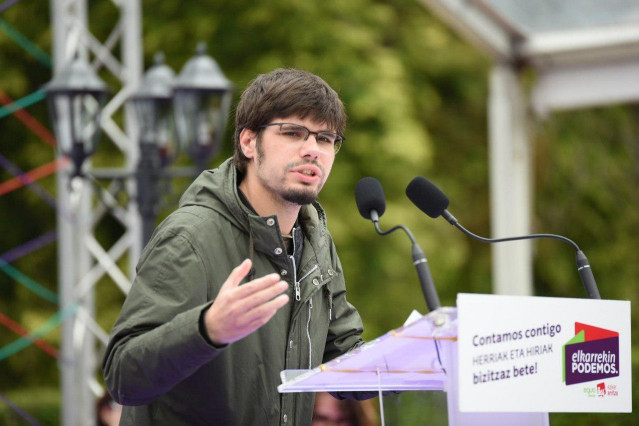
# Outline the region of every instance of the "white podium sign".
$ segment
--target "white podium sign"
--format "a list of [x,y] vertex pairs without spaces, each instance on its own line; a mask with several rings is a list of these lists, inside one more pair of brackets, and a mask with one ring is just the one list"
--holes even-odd
[[630,301],[625,301],[463,294],[457,296],[458,320],[459,409],[464,412],[632,412]]

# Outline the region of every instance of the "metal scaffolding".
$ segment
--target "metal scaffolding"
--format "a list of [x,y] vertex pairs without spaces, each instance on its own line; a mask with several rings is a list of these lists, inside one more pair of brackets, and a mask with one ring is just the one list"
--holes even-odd
[[[72,178],[69,170],[61,170],[57,175],[58,204],[62,211],[71,211],[71,218],[58,214],[58,241],[59,291],[62,312],[70,315],[62,327],[62,345],[59,363],[63,395],[62,420],[63,425],[87,425],[96,423],[95,399],[104,392],[97,378],[98,360],[98,345],[107,344],[108,334],[97,324],[94,294],[94,285],[107,274],[124,293],[128,292],[136,264],[142,249],[141,222],[135,203],[135,181],[129,178],[124,184],[130,196],[128,206],[119,206],[115,196],[122,188],[122,179],[113,179],[106,189],[98,185],[93,186],[89,178]],[[141,35],[141,9],[139,0],[110,0],[120,13],[107,40],[100,41],[90,32],[88,2],[84,0],[50,0],[52,22],[54,75],[58,74],[64,65],[77,55],[90,63],[94,70],[110,74],[122,84],[104,108],[101,121],[102,131],[124,156],[124,166],[110,171],[102,176],[130,175],[138,160],[139,151],[132,112],[125,108],[125,101],[140,81],[143,70]],[[122,225],[124,232],[117,242],[108,248],[102,247],[95,236],[95,228],[105,214],[111,214]],[[117,263],[127,252],[129,257],[129,271],[122,271]],[[86,163],[86,176],[97,174],[89,159]],[[118,114],[124,115],[124,127],[119,126],[114,118]],[[119,52],[114,51],[119,44]]]

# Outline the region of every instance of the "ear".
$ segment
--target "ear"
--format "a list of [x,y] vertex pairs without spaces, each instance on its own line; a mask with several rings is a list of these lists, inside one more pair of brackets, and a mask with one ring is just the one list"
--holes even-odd
[[257,133],[249,129],[245,128],[240,132],[240,144],[243,154],[249,159],[254,159],[256,154]]

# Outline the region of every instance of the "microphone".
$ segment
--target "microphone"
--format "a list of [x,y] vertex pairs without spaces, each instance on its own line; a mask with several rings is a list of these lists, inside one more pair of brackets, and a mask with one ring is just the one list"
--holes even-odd
[[366,177],[359,180],[355,189],[356,204],[360,213],[365,219],[369,219],[375,222],[379,222],[379,217],[384,214],[386,206],[385,196],[380,182],[376,179],[372,177]]
[[553,234],[535,234],[529,235],[496,239],[492,239],[481,237],[465,229],[451,213],[447,211],[449,200],[447,196],[435,185],[424,177],[418,176],[411,181],[406,189],[406,195],[418,208],[432,218],[436,218],[441,216],[454,226],[467,235],[477,240],[487,243],[492,243],[530,239],[539,239],[544,238],[557,239],[569,244],[576,250],[576,262],[579,275],[589,298],[594,299],[601,299],[601,297],[588,260],[577,244],[565,237]]
[[411,241],[413,262],[416,268],[421,287],[428,307],[430,311],[436,310],[441,306],[431,273],[429,269],[427,260],[423,251],[408,228],[402,225],[398,225],[387,231],[381,231],[379,227],[379,219],[385,211],[386,205],[386,201],[381,183],[376,179],[372,177],[364,177],[358,182],[355,189],[356,204],[360,213],[364,218],[372,221],[378,234],[384,236],[401,229],[405,232]]

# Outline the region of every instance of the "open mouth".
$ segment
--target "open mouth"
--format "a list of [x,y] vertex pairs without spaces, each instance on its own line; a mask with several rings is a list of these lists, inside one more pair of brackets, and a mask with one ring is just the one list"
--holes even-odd
[[322,174],[320,168],[316,166],[312,165],[304,165],[292,169],[291,171],[297,173],[300,178],[311,181],[314,181],[321,178]]

